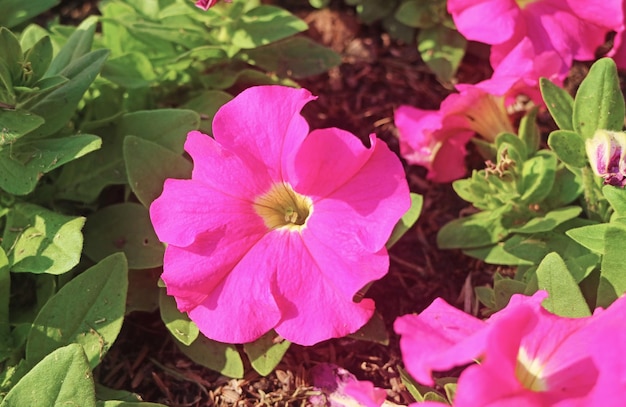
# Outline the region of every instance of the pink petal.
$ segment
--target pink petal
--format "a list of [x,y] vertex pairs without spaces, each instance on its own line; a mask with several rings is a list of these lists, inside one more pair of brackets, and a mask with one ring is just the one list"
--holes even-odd
[[419,382],[428,385],[434,385],[431,375],[433,370],[439,370],[444,371],[470,362],[477,357],[484,351],[483,336],[479,335],[486,326],[482,321],[447,304],[444,300],[437,298],[430,306],[419,315],[407,315],[397,318],[394,324],[394,329],[401,337],[400,344],[405,364],[410,374]]
[[300,115],[300,111],[307,102],[315,99],[307,89],[297,89],[281,86],[258,86],[246,89],[231,101],[223,106],[216,114],[213,121],[213,130],[215,139],[245,162],[256,162],[260,160],[273,181],[284,181],[283,172],[287,171],[287,167],[309,131],[309,127],[304,118]]
[[199,0],[195,2],[196,7],[200,8],[206,11],[207,10],[211,7],[215,5],[218,1],[219,0]]
[[274,291],[276,287],[275,275],[277,269],[281,266],[281,259],[284,255],[285,241],[285,236],[279,233],[269,233],[253,246],[237,264],[207,296],[205,300],[195,308],[189,311],[190,318],[196,323],[203,334],[211,339],[227,343],[242,343],[254,341],[274,327],[281,318],[281,312],[274,298]]
[[452,16],[455,24],[459,32],[467,39],[490,44],[496,44],[501,43],[511,38],[514,32],[515,26],[521,23],[519,6],[512,0],[480,0],[476,1],[460,0],[448,0],[448,10]]
[[[334,281],[327,277],[332,271],[321,272],[317,259],[306,248],[300,235],[296,233],[282,232],[283,241],[279,253],[276,253],[276,261],[280,266],[277,271],[277,302],[284,315],[275,328],[276,332],[292,342],[303,345],[311,345],[330,338],[341,337],[354,332],[364,325],[374,313],[374,302],[367,298],[357,303],[336,288]],[[351,271],[358,274],[358,267]]]
[[[386,144],[371,136],[371,154],[364,155],[367,161],[361,160],[362,164],[360,169],[339,185],[335,184],[335,189],[326,196],[314,200],[314,210],[308,226],[320,240],[335,243],[335,236],[342,236],[341,241],[347,244],[359,242],[367,250],[373,253],[383,248],[397,222],[410,207],[410,198],[404,170],[396,155],[390,151]],[[331,167],[318,171],[326,175],[320,177],[320,182],[330,181],[336,174]],[[317,172],[314,166],[310,171]]]
[[267,191],[272,184],[266,167],[258,160],[250,160],[244,161],[238,156],[225,148],[209,136],[197,131],[193,131],[188,134],[185,144],[185,149],[193,159],[194,166],[191,178],[225,194],[249,199],[251,201],[257,196]]
[[150,208],[150,216],[157,235],[161,241],[180,247],[184,247],[192,244],[198,235],[206,233],[215,233],[213,239],[217,240],[224,236],[231,236],[234,240],[242,236],[252,236],[267,231],[264,223],[254,210],[252,202],[217,191],[198,181],[188,180],[166,179],[164,186],[164,190],[160,197],[153,202]]
[[[370,381],[353,381],[346,384],[344,388],[344,393],[348,396],[352,397],[360,406],[369,407],[380,407],[386,399],[387,394],[384,389],[376,388]],[[347,406],[353,404],[345,404]]]

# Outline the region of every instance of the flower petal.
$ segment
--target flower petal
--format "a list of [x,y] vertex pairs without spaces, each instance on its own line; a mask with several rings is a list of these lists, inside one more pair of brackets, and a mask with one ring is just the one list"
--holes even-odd
[[[297,344],[310,345],[331,338],[341,337],[356,331],[368,321],[374,312],[373,300],[365,299],[358,303],[353,302],[351,297],[347,297],[335,288],[334,282],[326,276],[330,271],[321,272],[318,260],[309,253],[299,233],[282,232],[284,240],[283,247],[276,260],[279,265],[277,272],[277,291],[276,300],[284,315],[274,330],[283,337]],[[358,273],[358,269],[351,271]]]
[[516,25],[520,23],[520,10],[518,5],[512,0],[448,0],[448,10],[452,16],[455,24],[459,32],[467,39],[490,44],[496,44],[501,43],[509,39],[513,34]]
[[268,172],[273,181],[283,181],[283,174],[289,161],[293,159],[295,152],[309,132],[309,126],[305,120],[300,114],[302,107],[308,102],[315,99],[307,89],[297,89],[281,86],[258,86],[246,89],[231,101],[223,106],[216,114],[213,121],[213,131],[215,139],[246,162],[261,162]]
[[234,239],[238,239],[242,236],[254,236],[267,230],[261,218],[256,213],[250,201],[227,195],[195,180],[188,180],[166,179],[162,195],[153,202],[150,208],[150,216],[157,235],[162,242],[181,247],[185,247],[194,242],[198,235],[211,232],[216,234],[213,239],[218,240],[223,236],[229,236]]
[[196,323],[203,334],[211,339],[227,343],[244,343],[254,341],[274,327],[281,318],[281,313],[274,298],[273,292],[276,284],[275,279],[276,270],[284,265],[280,263],[285,251],[285,237],[279,233],[268,233],[248,251],[242,259],[236,265],[207,296],[203,302],[189,311],[190,318]]

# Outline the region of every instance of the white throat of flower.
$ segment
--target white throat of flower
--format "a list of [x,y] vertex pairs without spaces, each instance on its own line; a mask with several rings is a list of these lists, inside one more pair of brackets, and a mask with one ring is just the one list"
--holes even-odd
[[522,386],[529,390],[537,392],[546,391],[548,388],[545,378],[543,377],[543,373],[545,366],[542,361],[537,358],[531,359],[524,347],[520,347],[517,358],[517,361],[515,369],[515,374]]
[[301,195],[294,191],[289,183],[280,182],[275,184],[265,193],[259,196],[254,200],[253,205],[256,212],[263,220],[269,230],[284,229],[291,231],[300,231],[306,227],[306,223],[313,211],[313,202],[308,196]]

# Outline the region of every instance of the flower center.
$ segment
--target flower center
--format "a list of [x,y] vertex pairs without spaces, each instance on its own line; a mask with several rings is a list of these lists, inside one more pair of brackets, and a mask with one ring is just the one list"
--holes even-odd
[[479,99],[476,104],[464,113],[470,122],[470,128],[488,141],[493,142],[498,134],[502,132],[515,133],[504,104],[504,97],[500,96],[487,95],[487,96]]
[[266,226],[271,230],[283,228],[290,230],[300,231],[306,226],[306,222],[313,210],[313,205],[312,200],[308,197],[301,195],[294,191],[290,184],[286,183],[276,183],[271,187],[269,191],[257,197],[254,201],[253,205],[256,212],[263,220]]
[[522,346],[519,351],[515,370],[515,374],[522,386],[529,390],[537,392],[546,391],[548,388],[547,384],[544,378],[542,377],[544,366],[539,359],[531,359],[524,348]]
[[516,2],[520,9],[526,8],[525,7],[529,4],[534,2],[537,0],[516,0]]

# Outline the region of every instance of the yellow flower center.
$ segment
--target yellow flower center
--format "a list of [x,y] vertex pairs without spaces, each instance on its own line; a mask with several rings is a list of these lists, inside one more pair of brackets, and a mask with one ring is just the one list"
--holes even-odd
[[516,0],[516,2],[520,8],[521,9],[525,8],[528,4],[535,2],[537,0]]
[[276,183],[271,187],[269,191],[257,197],[254,201],[253,205],[256,212],[263,220],[266,226],[271,230],[284,228],[293,231],[300,231],[306,226],[306,222],[313,210],[313,201],[308,197],[301,195],[294,191],[290,184],[286,183]]
[[490,142],[495,141],[496,136],[503,132],[516,134],[504,104],[504,97],[489,95],[479,99],[477,103],[471,108],[464,112],[470,123],[470,128],[481,136],[486,140]]
[[531,359],[526,350],[522,347],[520,347],[515,370],[515,374],[522,386],[529,390],[537,392],[546,391],[548,387],[543,375],[544,366],[539,359]]

